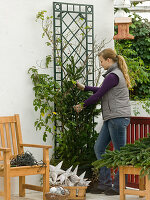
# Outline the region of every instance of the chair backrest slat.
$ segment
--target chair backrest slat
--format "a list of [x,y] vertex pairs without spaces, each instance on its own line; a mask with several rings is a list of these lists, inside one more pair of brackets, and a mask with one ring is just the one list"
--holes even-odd
[[16,124],[12,123],[9,125],[11,126],[12,140],[13,149],[14,155],[17,155],[18,154],[16,140],[15,129],[15,125]]
[[[11,149],[12,149],[11,146],[11,141],[9,127],[9,123],[5,123],[6,137],[7,147]],[[12,156],[12,153],[11,154]]]
[[[0,132],[1,142],[0,140],[1,144],[1,147],[5,147],[5,140],[4,133],[3,124],[0,124]],[[3,160],[3,153],[1,151],[1,154],[0,159]]]
[[21,128],[19,116],[18,114],[15,115],[16,119],[16,134],[17,138],[18,152],[19,154],[23,153],[23,148],[18,145],[23,143],[22,139]]
[[0,124],[0,128],[1,138],[1,143],[2,147],[7,147],[5,146],[5,142],[4,131],[3,124]]
[[2,152],[0,152],[0,162],[3,158],[2,157]]
[[[0,117],[0,147],[10,148],[11,150],[11,158],[15,155],[19,154],[19,153],[23,152],[23,148],[20,148],[19,144],[23,143],[22,142],[22,137],[20,123],[19,115],[17,114],[13,116],[4,117]],[[3,155],[1,151],[0,154],[0,160],[3,160]]]

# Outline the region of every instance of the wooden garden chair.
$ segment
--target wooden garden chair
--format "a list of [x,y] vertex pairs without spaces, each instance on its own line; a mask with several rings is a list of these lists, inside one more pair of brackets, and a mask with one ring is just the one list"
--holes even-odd
[[[20,115],[16,114],[14,116],[2,117],[0,117],[0,161],[4,161],[1,163],[3,163],[0,167],[0,177],[4,177],[4,191],[0,191],[0,196],[4,196],[4,200],[9,200],[11,199],[10,180],[11,177],[19,177],[19,196],[24,197],[25,195],[25,189],[27,189],[39,191],[43,192],[43,200],[45,200],[45,193],[49,192],[49,148],[52,148],[52,146],[43,145],[29,144],[23,144],[22,139],[21,129],[19,116]],[[24,147],[28,147],[41,148],[43,149],[43,162],[47,165],[43,166],[39,165],[27,166],[11,167],[10,164],[10,159],[19,154],[24,153]],[[30,175],[36,175],[38,174],[42,174],[43,176],[43,186],[38,186],[27,184],[25,184],[25,176]]]

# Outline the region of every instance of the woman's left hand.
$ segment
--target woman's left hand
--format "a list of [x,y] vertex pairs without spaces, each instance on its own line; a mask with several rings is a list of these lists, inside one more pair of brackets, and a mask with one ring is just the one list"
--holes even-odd
[[80,104],[73,106],[74,110],[78,113],[82,111],[83,110],[83,106]]

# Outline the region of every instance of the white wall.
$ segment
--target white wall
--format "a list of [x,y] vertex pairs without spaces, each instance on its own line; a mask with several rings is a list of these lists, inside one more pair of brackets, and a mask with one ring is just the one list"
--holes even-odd
[[[147,18],[150,23],[150,12],[135,12],[143,18]],[[150,7],[150,1],[145,1],[147,2],[142,2],[142,4],[139,3],[137,6],[138,7]]]
[[138,101],[131,101],[131,115],[134,116],[135,116],[150,117],[150,114],[149,113],[144,110],[146,109],[143,109],[142,105],[145,105]]
[[[37,115],[34,110],[32,104],[34,97],[32,89],[33,86],[27,72],[29,68],[42,60],[48,55],[49,51],[45,44],[45,40],[41,36],[42,32],[40,24],[35,21],[35,17],[38,11],[45,10],[52,12],[52,0],[6,0],[4,1],[0,1],[0,61],[1,65],[0,70],[0,116],[12,115],[16,113],[20,114],[22,128],[23,140],[26,143],[32,143],[43,144],[42,137],[43,134],[35,131],[34,125]],[[70,3],[68,2],[87,4],[94,4],[95,33],[100,41],[104,39],[111,42],[109,43],[109,47],[113,47],[113,0],[74,0],[65,0],[64,2]],[[12,193],[18,193],[18,178],[12,179]],[[37,160],[41,160],[42,156],[42,152],[38,152],[34,149],[32,149],[33,154]],[[46,144],[53,144],[51,136],[49,136]],[[34,179],[38,184],[39,182],[39,177],[35,178],[29,178],[32,183]],[[1,183],[0,187],[1,189],[4,180],[0,179]],[[52,156],[52,151],[50,153]]]

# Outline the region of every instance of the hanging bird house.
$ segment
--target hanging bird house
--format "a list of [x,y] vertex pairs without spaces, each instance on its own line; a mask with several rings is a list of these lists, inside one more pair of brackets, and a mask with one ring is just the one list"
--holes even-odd
[[115,20],[115,25],[119,26],[118,27],[118,34],[113,37],[114,40],[125,39],[134,39],[134,36],[129,33],[129,26],[132,22],[132,18],[128,17],[116,17]]

